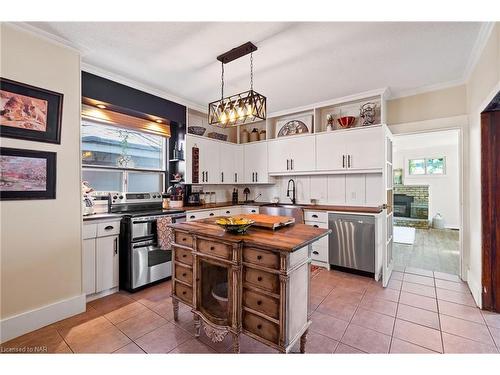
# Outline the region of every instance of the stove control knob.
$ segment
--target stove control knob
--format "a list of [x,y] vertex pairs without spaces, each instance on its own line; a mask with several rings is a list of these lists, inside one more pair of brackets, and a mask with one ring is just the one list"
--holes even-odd
[[115,194],[115,196],[113,196],[113,199],[117,199],[118,198]]
[[121,195],[120,194],[119,199],[123,199],[123,195]]

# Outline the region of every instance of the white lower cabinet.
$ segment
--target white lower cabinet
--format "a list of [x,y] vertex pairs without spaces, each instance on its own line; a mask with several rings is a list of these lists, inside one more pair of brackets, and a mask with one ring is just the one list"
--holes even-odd
[[110,236],[98,238],[96,240],[96,293],[98,293],[108,289],[118,287],[119,283],[119,253],[118,244],[119,238],[116,234],[115,236]]
[[96,293],[95,267],[96,265],[96,238],[92,238],[83,240],[82,257],[82,276],[83,292],[87,295]]
[[84,223],[83,228],[82,267],[82,290],[87,296],[106,291],[115,288],[119,287],[119,235],[120,221],[103,221],[88,223]]
[[210,209],[188,211],[186,215],[187,217],[186,221],[190,221],[212,217],[221,216],[232,216],[242,214],[259,214],[259,206],[231,206],[219,208],[216,210],[208,210]]
[[[312,250],[311,257],[314,265],[325,267],[329,270],[329,236],[325,236],[312,244]],[[328,215],[326,211],[319,211],[305,210],[304,213],[305,220],[305,224],[318,228],[323,228],[328,229]]]

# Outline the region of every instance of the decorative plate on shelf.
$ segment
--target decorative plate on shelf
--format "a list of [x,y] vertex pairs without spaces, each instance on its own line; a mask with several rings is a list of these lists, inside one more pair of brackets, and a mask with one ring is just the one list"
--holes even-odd
[[293,119],[288,119],[277,121],[276,128],[276,137],[280,137],[293,135],[306,134],[312,132],[312,115],[307,115],[309,116],[304,116]]

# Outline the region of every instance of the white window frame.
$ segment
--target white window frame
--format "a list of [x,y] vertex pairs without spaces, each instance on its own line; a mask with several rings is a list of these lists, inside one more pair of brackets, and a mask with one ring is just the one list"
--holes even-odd
[[[406,161],[406,168],[407,176],[410,177],[415,178],[425,176],[438,177],[445,176],[446,174],[446,169],[447,163],[446,156],[432,156],[430,157],[417,157],[407,158]],[[442,174],[438,174],[434,173],[435,174],[428,173],[427,166],[427,161],[430,159],[440,159],[442,158],[443,160],[443,172]],[[424,160],[425,172],[424,174],[412,174],[410,170],[410,162],[414,160]]]

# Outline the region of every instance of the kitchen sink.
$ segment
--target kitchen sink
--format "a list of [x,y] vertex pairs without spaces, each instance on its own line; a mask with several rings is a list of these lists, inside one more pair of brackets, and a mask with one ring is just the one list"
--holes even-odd
[[268,215],[281,216],[290,216],[294,218],[296,223],[304,223],[304,213],[303,208],[297,205],[289,204],[282,204],[276,203],[278,204],[266,204],[259,207],[259,213]]

